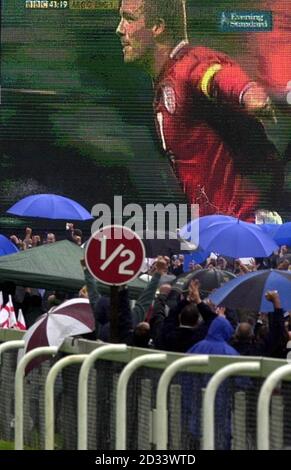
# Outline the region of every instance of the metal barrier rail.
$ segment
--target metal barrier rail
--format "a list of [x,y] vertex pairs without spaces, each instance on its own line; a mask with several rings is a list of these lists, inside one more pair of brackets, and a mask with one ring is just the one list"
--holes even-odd
[[88,418],[88,379],[91,366],[92,367],[96,360],[107,355],[111,353],[121,353],[127,351],[127,346],[124,344],[113,344],[103,346],[93,351],[85,360],[82,365],[79,376],[78,395],[78,450],[87,450],[88,432],[87,428]]
[[75,364],[81,363],[88,357],[87,353],[82,355],[71,355],[67,357],[60,359],[52,368],[49,372],[47,376],[45,387],[45,450],[53,450],[54,448],[54,387],[57,376],[65,367]]
[[168,443],[168,419],[167,400],[168,388],[171,381],[175,374],[184,367],[192,365],[207,365],[209,361],[209,356],[201,356],[197,355],[195,356],[188,356],[184,358],[176,360],[176,361],[166,368],[161,377],[158,384],[157,394],[156,409],[156,417],[154,426],[156,431],[155,434],[157,438],[157,450],[166,450]]
[[125,367],[120,375],[117,386],[116,401],[119,404],[116,407],[116,450],[126,450],[127,417],[126,414],[127,388],[128,382],[131,376],[139,367],[147,365],[154,363],[161,363],[166,361],[168,355],[160,353],[155,354],[147,354],[134,359]]
[[262,385],[259,396],[257,410],[257,444],[258,450],[269,450],[270,435],[269,416],[269,410],[271,398],[274,389],[281,380],[287,376],[291,375],[291,363],[280,367],[270,374]]
[[16,349],[20,349],[24,347],[25,345],[25,341],[23,340],[17,340],[13,341],[9,341],[0,345],[0,363],[1,365],[2,355],[2,354],[10,350]]
[[23,380],[25,373],[25,369],[31,360],[38,356],[45,355],[54,355],[58,352],[58,348],[54,346],[48,347],[42,347],[34,349],[25,354],[20,361],[17,367],[15,377],[15,450],[23,450],[23,400],[24,396],[23,389],[24,387]]
[[204,393],[202,409],[203,409],[203,450],[214,450],[215,446],[214,426],[215,422],[215,400],[217,391],[222,382],[227,378],[232,375],[239,372],[245,372],[260,371],[260,362],[240,362],[242,363],[232,364],[227,366],[215,373],[209,382]]
[[[165,382],[168,374],[174,376],[173,372],[177,367],[177,371],[192,364],[191,372],[207,374],[215,374],[209,382],[203,400],[203,449],[214,449],[214,400],[219,385],[216,380],[222,381],[230,374],[251,371],[251,376],[267,378],[260,391],[257,410],[257,443],[259,449],[270,449],[270,426],[269,408],[273,389],[281,379],[291,382],[291,364],[286,365],[286,361],[266,358],[240,358],[212,356],[202,365],[194,366],[196,359],[207,359],[207,356],[192,356],[180,357],[171,352],[167,352],[167,363],[174,361],[162,374],[158,385],[157,402],[157,409],[154,413],[153,420],[155,435],[152,442],[157,443],[157,449],[167,449],[168,431],[168,418],[167,401],[160,406],[162,398],[161,387],[162,376]],[[95,361],[106,353],[106,360],[115,361],[126,366],[119,378],[123,375],[123,391],[118,390],[117,398],[120,394],[121,398],[118,402],[123,408],[129,376],[127,379],[124,370],[132,373],[137,367],[132,361],[137,358],[143,363],[142,356],[160,356],[160,352],[148,354],[146,350],[130,348],[123,345],[100,345],[77,339],[73,344],[71,339],[66,342],[63,350],[72,356],[74,363],[79,362],[75,354],[81,354],[85,359],[82,368],[86,360],[89,367],[86,373],[83,368],[83,375],[79,374],[79,390],[81,394],[78,399],[78,444],[79,448],[87,448],[87,423],[88,389],[82,399],[82,391],[85,385],[84,377],[88,379],[89,370]],[[15,449],[23,449],[23,380],[25,368],[31,360],[39,355],[57,353],[56,348],[41,348],[30,352],[22,358],[17,368],[15,378]],[[0,345],[0,364],[3,363],[3,354],[7,351],[24,347],[24,340],[17,340],[21,337],[20,332],[4,330],[4,332],[0,331],[0,336],[5,343]],[[50,402],[53,397],[53,385],[49,385],[50,393],[46,389],[46,394],[51,394],[52,398],[46,398],[49,409],[45,409],[48,434],[46,438],[46,448],[53,448],[53,443],[50,432],[53,433],[53,419],[47,417],[53,412],[54,402]],[[120,430],[126,428],[126,422],[121,423],[115,425],[121,426],[117,432],[116,448],[125,448],[126,432]],[[56,372],[55,366],[61,367],[61,360],[48,372],[51,378]],[[160,360],[156,363],[155,368],[162,370],[165,366]],[[121,416],[126,416],[126,408],[119,410]],[[116,357],[116,351],[123,351],[122,355]],[[71,359],[65,358],[63,368]],[[92,354],[91,360],[84,351]],[[84,405],[86,406],[85,413],[81,416]],[[167,400],[167,396],[164,391],[163,399]],[[82,419],[84,432],[79,432],[82,427]],[[281,442],[277,448],[282,448],[283,444]],[[14,391],[10,383],[9,390]],[[9,370],[14,371],[13,364]],[[147,365],[151,367],[150,360]]]

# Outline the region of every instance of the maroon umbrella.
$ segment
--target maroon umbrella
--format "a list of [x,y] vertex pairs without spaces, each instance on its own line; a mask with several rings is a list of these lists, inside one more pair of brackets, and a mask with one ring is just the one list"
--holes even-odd
[[[23,337],[25,342],[25,346],[21,353],[21,357],[29,351],[35,348],[45,346],[55,346],[60,347],[66,337],[88,333],[94,331],[95,327],[95,323],[93,313],[88,299],[76,298],[67,301],[56,307],[54,307],[47,313],[42,315],[27,331]],[[48,358],[48,356],[42,356],[32,360],[26,369],[26,373]]]

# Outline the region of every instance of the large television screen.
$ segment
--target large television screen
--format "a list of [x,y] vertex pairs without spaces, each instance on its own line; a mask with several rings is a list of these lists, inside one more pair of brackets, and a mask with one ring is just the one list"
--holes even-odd
[[[200,214],[222,213],[252,220],[257,209],[276,211],[287,221],[291,215],[290,195],[291,113],[291,15],[288,8],[289,0],[190,0],[186,2],[142,0],[1,0],[1,95],[0,210],[1,214],[16,201],[30,194],[53,193],[73,198],[90,210],[97,203],[113,204],[114,196],[123,196],[123,204],[172,203],[195,203],[200,205]],[[170,23],[175,16],[180,20],[180,26]],[[170,8],[177,8],[175,15],[169,13]],[[267,100],[264,90],[272,101]]]

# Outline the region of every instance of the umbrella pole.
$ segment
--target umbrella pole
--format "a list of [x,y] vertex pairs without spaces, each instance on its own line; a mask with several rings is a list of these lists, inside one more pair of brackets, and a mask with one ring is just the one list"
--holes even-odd
[[110,341],[113,343],[118,343],[119,341],[119,333],[118,328],[119,324],[118,317],[119,299],[119,295],[118,286],[111,286],[110,291],[111,303],[111,307],[110,328]]

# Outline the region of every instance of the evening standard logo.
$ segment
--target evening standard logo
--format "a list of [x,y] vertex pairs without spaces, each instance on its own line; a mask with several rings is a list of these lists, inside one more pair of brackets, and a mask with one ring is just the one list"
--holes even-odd
[[220,31],[225,32],[261,32],[271,31],[273,26],[272,15],[272,11],[222,11],[219,16]]

